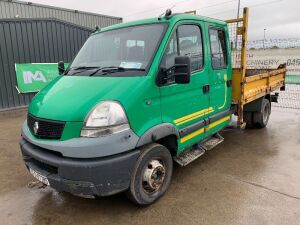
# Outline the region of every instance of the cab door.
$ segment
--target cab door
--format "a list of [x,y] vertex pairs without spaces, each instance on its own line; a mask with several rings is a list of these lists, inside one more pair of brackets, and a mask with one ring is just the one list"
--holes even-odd
[[209,70],[209,76],[210,94],[209,105],[214,109],[214,114],[209,117],[209,125],[206,130],[205,137],[215,133],[218,130],[227,125],[230,121],[231,117],[230,118],[231,95],[232,92],[231,87],[231,81],[232,77],[231,68],[231,64],[229,61],[230,56],[229,51],[228,36],[227,38],[228,32],[226,32],[226,27],[219,26],[209,23],[208,22],[207,32],[209,43],[209,55],[210,63],[208,64]]
[[[161,62],[160,69],[166,71],[164,82],[160,88],[162,118],[163,122],[173,123],[179,131],[181,137],[178,142],[178,146],[179,152],[185,148],[199,141],[203,138],[205,119],[210,111],[209,102],[209,93],[206,88],[209,84],[207,67],[205,65],[203,31],[202,23],[197,21],[191,23],[190,21],[188,22],[183,22],[175,27],[164,51],[164,54]],[[189,56],[191,60],[191,79],[189,84],[176,84],[174,77],[174,70],[170,69],[174,64],[175,57],[180,55],[181,56]]]

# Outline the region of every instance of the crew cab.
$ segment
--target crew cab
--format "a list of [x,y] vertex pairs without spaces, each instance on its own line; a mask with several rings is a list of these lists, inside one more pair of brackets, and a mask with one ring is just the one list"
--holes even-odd
[[[275,89],[284,88],[285,66],[273,70],[253,71],[247,70],[245,63],[248,9],[244,9],[244,17],[228,21],[223,21],[190,14],[172,14],[169,9],[162,17],[118,24],[95,31],[88,39],[66,70],[63,63],[59,63],[59,71],[61,75],[36,95],[29,106],[27,119],[22,126],[20,145],[26,167],[35,178],[59,191],[64,191],[81,196],[106,196],[126,191],[131,200],[140,205],[148,205],[159,199],[166,191],[170,184],[174,162],[184,167],[223,141],[220,131],[230,124],[234,114],[238,117],[237,128],[250,127],[262,128],[266,126],[271,112],[271,102],[276,101],[277,95],[271,94]],[[233,49],[228,25],[236,22],[236,35],[243,38],[242,47]],[[240,68],[232,68],[232,50],[241,50]]]

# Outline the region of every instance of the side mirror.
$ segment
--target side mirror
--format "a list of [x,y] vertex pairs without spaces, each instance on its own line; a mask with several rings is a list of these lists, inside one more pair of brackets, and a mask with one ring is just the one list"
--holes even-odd
[[177,56],[175,59],[174,74],[175,78],[175,82],[179,84],[186,84],[190,82],[191,70],[191,64],[190,57],[186,56]]
[[61,76],[65,71],[64,61],[63,63],[63,61],[59,61],[58,64],[58,71]]

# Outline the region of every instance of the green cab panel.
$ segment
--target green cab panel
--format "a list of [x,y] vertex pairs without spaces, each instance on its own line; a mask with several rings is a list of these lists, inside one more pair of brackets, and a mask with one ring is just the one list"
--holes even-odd
[[[169,36],[169,41],[164,50],[164,55],[161,62],[161,67],[169,68],[174,65],[174,60],[176,56],[180,56],[191,55],[191,67],[192,71],[190,81],[188,84],[176,84],[174,78],[173,71],[168,72],[168,79],[166,83],[160,87],[162,118],[163,122],[172,123],[179,130],[183,129],[204,119],[208,116],[211,111],[209,107],[209,93],[205,93],[204,87],[209,84],[209,80],[207,67],[204,65],[207,63],[203,53],[205,52],[204,47],[205,40],[203,32],[205,31],[204,23],[198,20],[184,20],[177,22]],[[189,136],[178,139],[178,154],[193,143],[200,141],[203,137],[204,133],[200,131],[196,131],[197,135]]]
[[[208,62],[207,65],[209,73],[209,80],[210,90],[209,95],[210,97],[209,104],[214,110],[214,114],[211,118],[213,119],[215,115],[221,114],[230,110],[231,104],[231,99],[232,89],[231,84],[232,76],[231,53],[230,45],[229,36],[227,25],[213,23],[208,21],[206,24],[207,27],[205,32],[207,43]],[[206,127],[204,136],[206,137],[211,135],[229,124],[231,120],[231,116],[227,115],[212,122]]]
[[[149,77],[97,77],[75,76],[61,76],[36,95],[32,101],[29,108],[29,112],[35,116],[40,118],[70,122],[83,122],[88,114],[99,102],[107,100],[119,101],[126,111],[131,128],[139,135],[143,134],[146,130],[161,122],[159,94],[158,88],[153,85]],[[146,104],[149,99],[152,104]],[[66,138],[73,135],[66,134]],[[75,130],[76,134],[79,135],[78,130]]]

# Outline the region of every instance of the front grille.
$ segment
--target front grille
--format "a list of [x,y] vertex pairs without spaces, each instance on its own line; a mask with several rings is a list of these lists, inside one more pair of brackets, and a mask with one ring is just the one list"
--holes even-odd
[[27,124],[29,128],[33,135],[39,138],[44,139],[60,139],[65,125],[65,122],[60,121],[48,120],[35,117],[29,114],[28,113],[27,120]]

